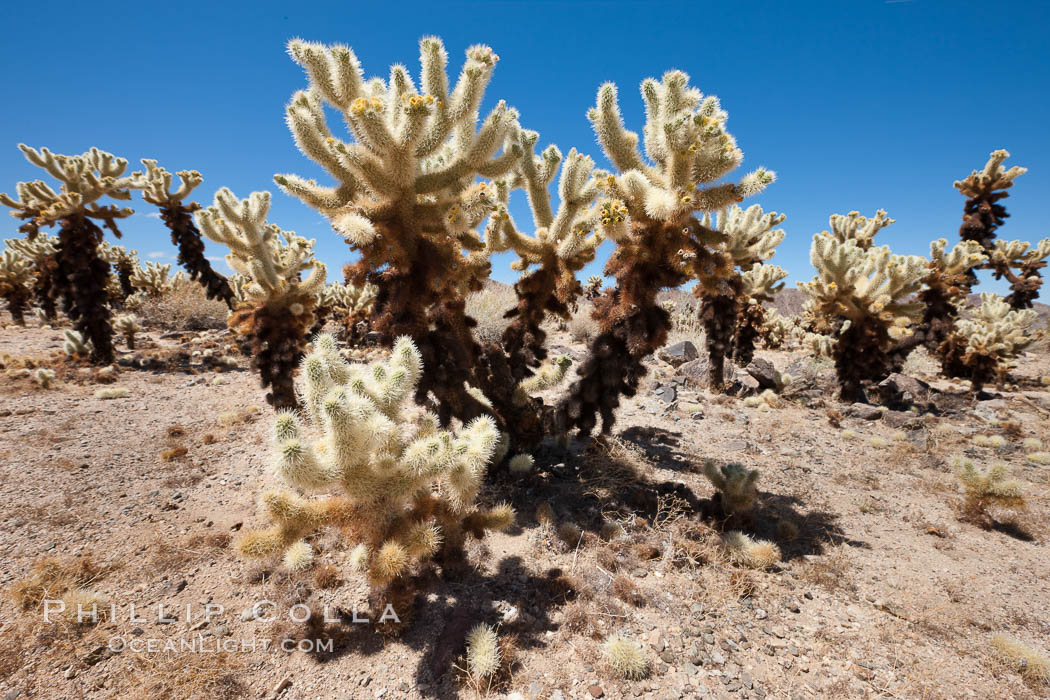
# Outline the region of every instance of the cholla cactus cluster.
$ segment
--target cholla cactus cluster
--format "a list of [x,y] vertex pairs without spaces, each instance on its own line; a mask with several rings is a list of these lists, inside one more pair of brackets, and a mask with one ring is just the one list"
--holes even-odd
[[913,297],[921,288],[926,269],[925,259],[919,256],[894,256],[887,246],[873,246],[874,233],[894,222],[880,211],[871,219],[852,212],[846,216],[831,216],[831,230],[814,236],[810,258],[817,272],[812,281],[798,286],[813,299],[809,309],[830,331],[826,340],[807,338],[807,344],[829,351],[835,362],[843,400],[859,401],[864,399],[863,384],[881,379],[892,371],[894,364],[892,353],[894,342],[912,332],[909,327],[921,318],[923,305]]
[[719,391],[723,390],[724,360],[727,354],[744,366],[751,361],[765,315],[764,303],[771,301],[787,274],[781,267],[761,264],[772,256],[785,235],[784,230],[775,228],[787,218],[775,212],[765,213],[759,205],[753,205],[746,210],[734,205],[713,215],[707,214],[701,219],[715,250],[716,260],[702,277],[695,291],[700,298],[700,316],[704,325],[709,361],[711,387]]
[[95,222],[99,222],[119,237],[116,220],[132,215],[131,209],[100,203],[106,197],[119,201],[130,199],[130,180],[122,176],[127,166],[127,161],[94,148],[78,156],[58,155],[44,148],[39,151],[21,144],[20,148],[28,161],[41,168],[61,183],[57,191],[43,181],[20,182],[17,186],[17,199],[0,193],[0,202],[14,210],[12,214],[25,222],[20,229],[32,239],[37,236],[41,227],[60,225],[52,282],[55,295],[62,298],[64,309],[74,322],[76,329],[92,341],[92,360],[105,364],[113,360],[111,313],[106,301],[106,288],[109,277],[109,266],[98,254],[104,231]]
[[0,256],[0,298],[4,299],[7,309],[15,323],[19,325],[25,325],[24,314],[27,306],[32,296],[32,284],[33,278],[31,261],[13,249],[7,247]]
[[[743,154],[725,128],[727,116],[714,96],[703,96],[681,71],[670,71],[661,80],[647,79],[640,86],[647,113],[642,139],[625,128],[618,108],[616,87],[609,82],[599,88],[596,107],[587,113],[601,146],[619,174],[596,173],[599,189],[599,224],[604,235],[617,243],[604,272],[617,280],[617,287],[595,300],[595,314],[601,332],[594,338],[567,399],[559,406],[558,428],[591,432],[600,414],[604,431],[611,427],[620,395],[633,395],[646,370],[641,360],[664,344],[670,325],[669,313],[657,303],[657,292],[698,278],[704,284],[724,276],[731,262],[714,250],[709,230],[701,224],[697,215],[722,209],[759,192],[775,178],[773,172],[760,168],[735,182],[720,182],[742,162]],[[638,149],[640,139],[647,157]]]
[[173,281],[170,277],[171,264],[161,264],[153,262],[148,262],[143,266],[136,266],[131,275],[131,284],[136,289],[136,293],[145,298],[156,298],[170,292],[173,286]]
[[126,303],[128,298],[136,293],[136,288],[132,279],[139,267],[139,261],[136,250],[129,250],[122,246],[118,246],[103,242],[101,246],[100,257],[111,265],[115,272],[115,279],[111,277],[108,287],[111,291],[110,297],[119,303]]
[[[388,362],[349,366],[339,354],[332,336],[321,336],[303,363],[302,401],[305,417],[324,434],[321,444],[314,446],[298,414],[279,413],[275,429],[275,472],[289,488],[268,489],[261,497],[262,507],[275,524],[268,529],[245,533],[236,544],[242,555],[253,557],[285,554],[288,562],[301,566],[309,545],[304,540],[326,526],[339,526],[356,546],[350,556],[352,566],[366,572],[373,589],[372,601],[381,611],[388,602],[404,620],[413,593],[411,572],[432,561],[449,568],[462,563],[464,538],[509,526],[515,517],[509,505],[480,510],[474,503],[480,484],[500,439],[493,420],[483,416],[457,431],[441,431],[435,414],[419,412],[410,403],[424,370],[420,354],[409,338],[398,339]],[[310,499],[302,493],[339,490],[339,494]]]
[[718,491],[719,501],[722,508],[726,515],[731,515],[748,511],[755,505],[758,495],[756,485],[759,474],[758,470],[750,470],[737,463],[728,463],[719,467],[711,461],[706,461],[703,466],[703,473]]
[[[271,388],[266,400],[276,408],[292,408],[297,405],[294,388],[294,371],[302,356],[307,331],[313,323],[313,310],[325,281],[326,267],[313,258],[313,242],[266,222],[271,196],[266,192],[256,192],[241,201],[229,190],[223,187],[216,194],[213,206],[196,213],[198,226],[209,239],[225,245],[232,251],[225,258],[232,269],[251,280],[245,290],[247,300],[239,305],[229,320],[230,327],[251,341],[253,366],[260,371],[263,386]],[[310,269],[310,275],[303,281],[300,273]]]
[[133,174],[132,179],[135,187],[141,190],[145,201],[160,208],[161,216],[171,233],[171,240],[179,249],[177,261],[188,271],[190,279],[200,283],[209,299],[220,299],[232,309],[234,305],[234,296],[227,279],[213,269],[204,253],[205,245],[191,215],[201,207],[195,202],[185,202],[194,188],[200,185],[203,179],[198,171],[178,171],[179,186],[173,190],[173,175],[162,167],[158,166],[156,160],[143,159],[144,172]]
[[1034,339],[1029,330],[1037,318],[1037,313],[1030,309],[1014,309],[1005,299],[989,293],[982,293],[980,306],[970,311],[969,315],[956,321],[952,331],[941,345],[942,366],[946,375],[970,380],[975,390],[979,390],[984,383],[1002,380],[1013,361]]
[[5,241],[8,247],[21,255],[31,263],[33,279],[32,284],[32,297],[43,313],[46,320],[52,321],[57,317],[56,301],[52,282],[54,272],[58,238],[39,232],[33,239],[9,239]]
[[315,335],[320,332],[326,322],[333,314],[341,318],[347,332],[348,339],[353,342],[359,341],[368,327],[368,321],[372,312],[377,290],[373,284],[356,285],[348,283],[330,283],[323,288],[314,312],[315,320],[310,334]]
[[[1010,283],[1011,293],[1007,298],[1009,304],[1016,309],[1031,308],[1042,283],[1040,269],[1046,265],[1045,260],[1050,254],[1050,239],[1043,240],[1032,252],[1028,250],[1029,244],[1018,241],[1005,243],[996,239],[996,231],[1009,216],[1002,202],[1008,196],[1015,179],[1026,172],[1025,168],[1014,166],[1007,169],[1002,166],[1009,154],[1005,149],[991,152],[988,162],[981,171],[974,170],[967,178],[954,183],[955,188],[967,198],[964,208],[963,223],[959,232],[962,240],[978,242],[988,257],[987,263],[980,267],[993,269],[996,279],[1006,278]],[[971,278],[976,281],[972,271]]]

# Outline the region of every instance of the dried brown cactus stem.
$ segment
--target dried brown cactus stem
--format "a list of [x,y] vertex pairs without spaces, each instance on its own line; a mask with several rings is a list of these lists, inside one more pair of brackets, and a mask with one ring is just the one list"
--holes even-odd
[[[198,281],[205,290],[207,298],[222,300],[232,311],[236,305],[235,296],[226,277],[215,271],[205,255],[205,247],[201,234],[193,220],[192,213],[201,207],[196,203],[182,204],[182,201],[174,200],[169,205],[160,207],[161,218],[169,228],[172,242],[178,249],[177,261],[188,273],[191,280]],[[123,288],[123,277],[121,283]]]
[[277,298],[264,302],[247,302],[238,306],[231,315],[228,324],[233,331],[250,342],[253,368],[260,372],[262,387],[271,389],[266,398],[267,402],[276,409],[298,409],[298,403],[294,385],[295,371],[301,361],[306,345],[306,332],[313,320],[314,295],[302,294]]
[[865,385],[879,381],[890,374],[894,365],[891,354],[885,350],[889,344],[889,333],[886,325],[873,318],[866,316],[851,322],[847,329],[840,333],[834,346],[833,358],[840,384],[840,397],[842,401],[851,403],[866,402],[864,390]]
[[54,282],[54,276],[57,265],[54,254],[43,259],[37,266],[36,275],[32,290],[34,300],[44,313],[46,319],[53,322],[57,317],[57,311],[53,286]]
[[[112,338],[111,311],[106,302],[107,296],[106,289],[110,274],[110,265],[98,254],[103,235],[102,229],[85,216],[75,215],[62,220],[58,236],[57,251],[54,256],[55,269],[52,282],[56,298],[61,298],[64,312],[73,320],[74,329],[92,343],[91,359],[94,364],[110,364],[114,357]],[[111,229],[116,230],[112,221],[107,221]]]
[[602,331],[590,344],[587,358],[577,370],[578,379],[572,383],[567,396],[559,403],[555,420],[560,433],[576,428],[585,436],[596,428],[598,415],[602,420],[602,433],[611,431],[620,396],[633,396],[647,371],[642,360],[664,345],[671,327],[670,314],[656,302],[657,293],[665,288],[679,286],[687,281],[686,273],[665,261],[678,259],[680,250],[697,250],[698,246],[683,228],[674,226],[655,227],[649,236],[638,235],[639,239],[648,241],[645,246],[626,241],[615,250],[604,272],[617,278],[617,287],[596,299],[594,315]]
[[743,367],[749,364],[753,360],[756,344],[762,334],[766,317],[766,311],[764,306],[758,303],[742,304],[737,312],[736,327],[733,340],[732,355],[734,362]]
[[[724,376],[724,365],[726,356],[732,353],[738,310],[738,303],[736,294],[704,295],[701,300],[699,314],[704,327],[709,363],[709,386],[712,391],[721,392],[725,391]],[[733,279],[726,283],[733,287]]]

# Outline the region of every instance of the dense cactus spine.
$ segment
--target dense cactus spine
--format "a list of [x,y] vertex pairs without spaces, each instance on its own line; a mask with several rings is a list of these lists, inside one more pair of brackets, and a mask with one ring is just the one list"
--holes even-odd
[[[399,338],[388,361],[354,366],[343,361],[331,336],[319,336],[313,352],[303,360],[301,396],[304,416],[324,434],[323,448],[316,449],[308,439],[303,421],[295,413],[279,413],[275,427],[275,472],[280,479],[299,493],[284,489],[267,490],[260,499],[263,507],[275,524],[269,529],[247,532],[236,544],[245,557],[284,554],[321,528],[338,525],[357,546],[350,560],[355,569],[366,571],[372,587],[372,601],[379,611],[390,602],[401,619],[408,615],[413,594],[412,571],[433,561],[451,572],[463,563],[466,536],[483,537],[486,531],[510,526],[515,514],[506,504],[485,511],[473,505],[482,479],[500,438],[494,422],[485,416],[456,431],[441,431],[437,415],[416,410],[410,403],[424,371],[420,353],[408,338]],[[335,489],[341,493],[315,498],[300,495]]]
[[[306,333],[313,323],[313,311],[324,284],[326,272],[324,265],[313,259],[313,242],[266,222],[271,200],[268,192],[256,192],[241,201],[229,190],[224,188],[217,191],[213,206],[195,213],[202,232],[210,239],[225,245],[232,251],[225,257],[232,269],[251,280],[244,290],[247,300],[239,304],[229,319],[229,327],[250,341],[253,365],[260,373],[263,386],[271,389],[266,400],[277,409],[295,408],[297,404],[294,386],[294,374],[305,349]],[[307,279],[301,280],[301,272],[311,270]]]
[[205,247],[200,232],[194,223],[193,213],[201,207],[198,203],[184,201],[203,179],[198,171],[181,171],[177,173],[180,182],[178,188],[172,189],[173,175],[158,165],[156,160],[142,159],[146,171],[132,175],[135,187],[142,190],[144,200],[159,207],[162,219],[170,230],[172,243],[179,247],[177,261],[188,272],[190,279],[199,282],[205,290],[207,298],[221,300],[232,310],[235,305],[234,295],[226,278],[214,270],[204,253]]

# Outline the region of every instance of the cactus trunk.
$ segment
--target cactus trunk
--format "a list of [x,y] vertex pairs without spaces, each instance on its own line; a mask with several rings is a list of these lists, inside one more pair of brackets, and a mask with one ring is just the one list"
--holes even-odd
[[112,337],[111,313],[106,301],[106,288],[111,266],[99,256],[99,248],[103,235],[102,230],[90,220],[82,216],[76,216],[63,220],[59,235],[58,249],[55,255],[56,265],[53,284],[57,295],[61,296],[64,310],[73,321],[75,329],[92,343],[91,361],[97,364],[108,364],[113,361],[114,353]]

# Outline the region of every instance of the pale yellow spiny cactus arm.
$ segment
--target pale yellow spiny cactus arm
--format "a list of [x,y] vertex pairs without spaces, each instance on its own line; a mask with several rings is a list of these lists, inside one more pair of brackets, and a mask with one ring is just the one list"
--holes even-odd
[[[295,291],[311,294],[320,294],[325,280],[325,266],[313,258],[314,241],[305,239],[265,221],[270,205],[270,194],[266,192],[253,192],[247,199],[239,200],[228,188],[222,188],[216,194],[213,206],[197,212],[195,216],[202,233],[210,239],[227,246],[231,251],[226,260],[235,271],[250,278],[254,284],[248,289],[250,293],[260,298],[280,296]],[[306,280],[299,282],[299,274],[306,270],[312,270]]]
[[17,217],[32,219],[36,225],[50,225],[78,212],[87,217],[108,220],[125,218],[133,214],[132,209],[97,204],[102,197],[128,201],[131,197],[129,190],[133,185],[130,179],[122,176],[127,166],[127,161],[95,148],[77,156],[58,155],[45,148],[38,150],[21,143],[19,148],[29,162],[41,168],[61,183],[58,193],[46,183],[38,180],[18,183],[16,190],[19,199],[14,199],[5,194],[0,194],[0,203],[17,210],[13,213]]
[[744,209],[735,204],[714,214],[706,213],[700,221],[704,228],[722,234],[717,246],[731,256],[734,263],[746,271],[755,263],[767,260],[775,254],[776,247],[782,242],[785,236],[784,229],[775,228],[785,221],[786,216],[775,212],[764,212],[761,206],[756,204]]
[[714,184],[741,163],[743,156],[734,139],[725,130],[727,115],[714,96],[706,97],[688,85],[688,76],[680,71],[669,71],[660,82],[648,78],[641,86],[646,112],[644,147],[650,163],[646,162],[638,148],[638,135],[625,129],[619,109],[615,85],[608,83],[599,88],[597,104],[588,114],[603,149],[621,174],[606,184],[605,195],[624,202],[632,218],[684,222],[694,213],[721,209],[759,192],[774,180],[776,174],[763,168],[746,175],[737,183]]
[[197,171],[178,171],[179,185],[173,190],[173,174],[158,165],[156,160],[148,159],[142,159],[145,170],[141,172],[136,172],[131,175],[131,182],[133,187],[142,191],[143,198],[148,202],[161,207],[176,205],[188,198],[191,192],[202,183],[204,177]]

